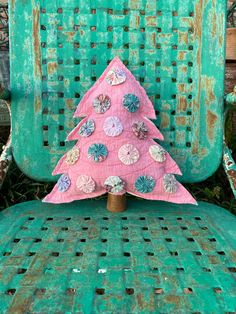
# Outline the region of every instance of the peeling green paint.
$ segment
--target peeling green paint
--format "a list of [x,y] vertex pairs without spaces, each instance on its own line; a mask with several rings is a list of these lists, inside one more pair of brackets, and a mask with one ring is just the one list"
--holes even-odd
[[[146,89],[158,114],[156,124],[161,130],[166,139],[163,145],[180,164],[183,175],[183,181],[193,182],[202,180],[211,175],[219,165],[222,156],[223,124],[222,112],[223,108],[225,40],[225,17],[226,1],[192,0],[182,2],[161,0],[97,1],[93,5],[81,0],[74,5],[68,0],[64,0],[60,7],[55,1],[48,2],[37,0],[26,2],[11,0],[10,7],[11,73],[12,109],[14,157],[20,168],[31,177],[42,180],[56,180],[50,175],[57,161],[73,144],[65,142],[66,136],[78,121],[73,120],[73,112],[84,94],[102,73],[111,59],[118,55]],[[24,24],[24,32],[18,31]]]

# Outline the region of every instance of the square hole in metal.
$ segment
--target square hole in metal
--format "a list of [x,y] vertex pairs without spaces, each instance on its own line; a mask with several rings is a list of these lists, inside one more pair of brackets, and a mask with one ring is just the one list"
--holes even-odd
[[28,252],[27,256],[28,255],[29,256],[33,256],[37,253],[35,252]]
[[154,293],[157,294],[163,294],[164,292],[163,288],[154,288]]
[[75,295],[76,293],[76,289],[74,288],[67,288],[67,290],[66,291],[68,295]]
[[209,238],[209,241],[212,242],[216,242],[216,239],[214,238]]
[[81,252],[76,252],[76,254],[74,255],[79,256],[83,256],[83,253]]
[[5,252],[4,251],[3,256],[9,256],[13,253],[11,252]]
[[134,293],[134,289],[132,288],[126,288],[126,294],[131,295],[135,294]]
[[195,242],[194,238],[189,237],[188,239],[187,237],[187,241],[191,242]]
[[96,290],[95,290],[97,295],[104,295],[105,293],[105,289],[101,288],[96,288]]
[[8,289],[6,292],[7,295],[12,296],[16,293],[16,289]]
[[193,293],[193,289],[189,287],[188,288],[184,288],[184,293],[187,294],[192,294]]
[[59,252],[52,252],[52,256],[57,257],[59,256]]
[[217,287],[213,288],[214,292],[218,294],[221,293],[222,293],[222,289],[220,287]]
[[25,268],[20,268],[17,270],[17,274],[23,274],[28,270]]

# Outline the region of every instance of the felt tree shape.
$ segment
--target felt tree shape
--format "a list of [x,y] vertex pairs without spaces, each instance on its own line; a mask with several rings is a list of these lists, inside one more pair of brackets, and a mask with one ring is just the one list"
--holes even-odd
[[150,119],[156,118],[153,106],[144,89],[117,56],[110,64],[94,85],[85,95],[78,106],[74,117],[84,117],[68,136],[66,140],[77,140],[76,145],[62,157],[53,171],[53,175],[62,174],[51,193],[45,197],[44,202],[63,203],[95,197],[108,192],[110,196],[110,210],[124,209],[124,196],[126,192],[149,200],[160,200],[177,203],[197,203],[190,194],[175,178],[175,174],[182,174],[175,161],[170,156],[154,139],[163,140],[163,136]]

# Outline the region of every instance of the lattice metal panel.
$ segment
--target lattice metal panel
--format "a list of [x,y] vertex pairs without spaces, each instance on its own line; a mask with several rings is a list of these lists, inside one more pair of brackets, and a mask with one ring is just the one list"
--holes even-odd
[[[193,100],[192,90],[193,78],[193,62],[196,58],[195,42],[193,24],[194,15],[193,1],[187,5],[182,7],[178,5],[172,7],[173,12],[166,6],[158,5],[154,2],[151,6],[124,6],[112,5],[95,8],[88,6],[86,2],[78,7],[74,8],[62,8],[55,4],[51,5],[46,2],[42,5],[40,17],[41,30],[40,34],[41,38],[42,71],[43,79],[43,112],[46,116],[44,122],[49,125],[55,121],[54,114],[62,114],[62,110],[68,110],[68,103],[72,112],[83,95],[98,78],[114,56],[119,55],[123,61],[132,71],[139,80],[146,88],[159,116],[158,125],[165,131],[167,146],[173,146],[175,141],[180,148],[187,149],[191,146],[192,104]],[[56,145],[48,140],[48,130],[44,129],[44,145]],[[64,145],[63,140],[67,135],[63,132],[59,138],[58,145]],[[49,109],[47,104],[56,101],[56,105]],[[177,133],[175,125],[179,126]]]
[[106,211],[104,201],[89,201],[60,206],[46,205],[36,201],[24,204],[24,211],[20,204],[2,214],[0,224],[0,313],[122,313],[126,314],[137,313],[186,313],[204,314],[208,313],[231,314],[235,313],[236,305],[235,293],[236,289],[236,273],[235,226],[232,215],[212,205],[200,204],[198,209],[192,205],[187,211],[185,206],[143,201],[129,202],[129,211],[119,214],[112,214]]
[[[221,156],[222,136],[221,118],[224,68],[223,64],[225,0],[209,3],[205,0],[167,1],[137,0],[133,1],[103,1],[99,0],[91,2],[62,0],[58,1],[42,1],[26,7],[19,3],[12,4],[11,9],[14,36],[19,22],[14,13],[17,7],[17,13],[24,7],[26,30],[25,34],[20,34],[12,43],[12,70],[18,73],[17,80],[13,79],[13,120],[17,120],[24,110],[27,102],[31,102],[27,108],[31,113],[25,113],[23,120],[28,124],[34,113],[35,117],[33,128],[37,125],[36,139],[37,143],[31,140],[32,127],[28,134],[30,146],[34,146],[29,155],[39,156],[41,160],[40,177],[44,179],[51,178],[50,173],[59,157],[73,144],[65,142],[66,136],[78,121],[72,119],[74,110],[82,97],[102,73],[113,57],[119,56],[145,88],[154,105],[158,117],[156,123],[165,136],[165,146],[179,163],[185,180],[194,181],[201,179],[214,171],[218,164]],[[20,127],[18,123],[14,128],[18,136],[12,138],[15,145],[15,157],[21,167],[31,175],[36,176],[38,164],[27,157],[18,150]],[[16,57],[21,40],[24,44],[21,49],[28,49],[33,36],[33,47],[27,50],[27,55]],[[20,86],[30,96],[23,100],[18,96]],[[29,81],[34,70],[33,83]],[[19,65],[23,58],[24,69]],[[30,15],[34,16],[29,24]]]

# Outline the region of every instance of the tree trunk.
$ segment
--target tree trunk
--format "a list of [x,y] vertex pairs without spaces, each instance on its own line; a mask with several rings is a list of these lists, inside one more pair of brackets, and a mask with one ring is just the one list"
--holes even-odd
[[116,195],[108,193],[107,208],[110,212],[121,212],[125,210],[126,208],[126,194],[120,195]]

